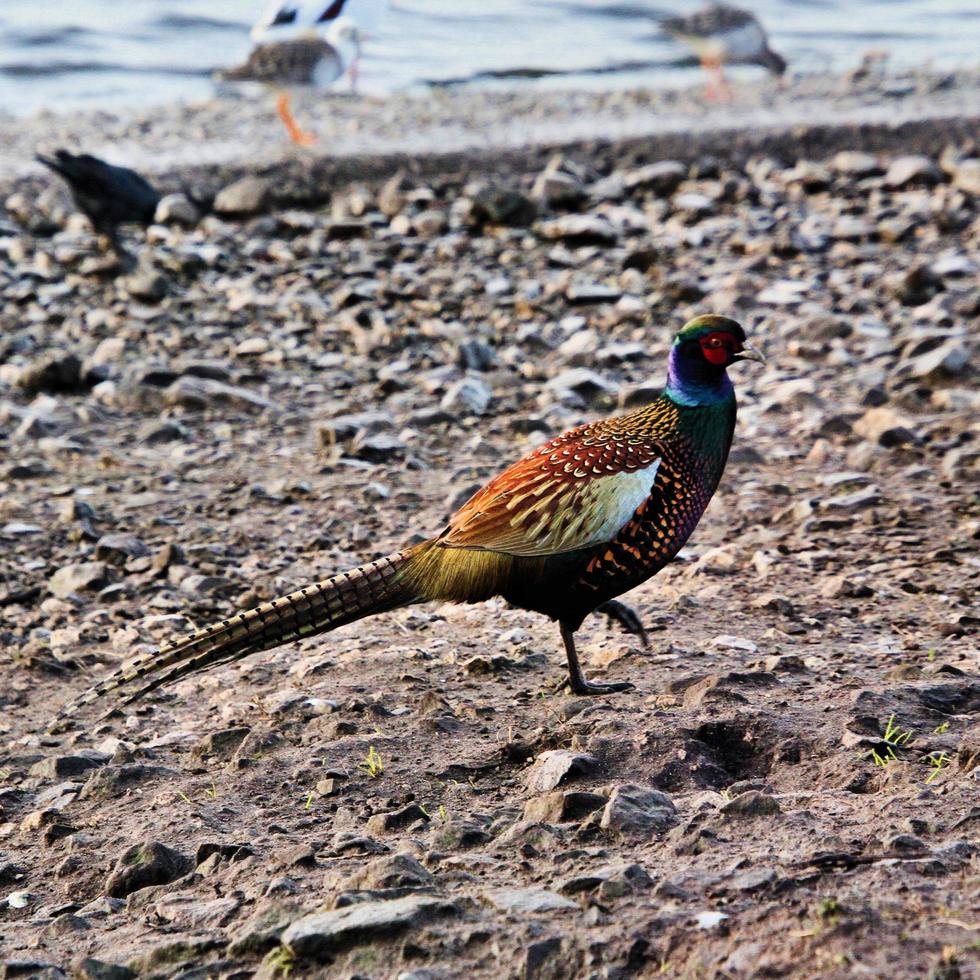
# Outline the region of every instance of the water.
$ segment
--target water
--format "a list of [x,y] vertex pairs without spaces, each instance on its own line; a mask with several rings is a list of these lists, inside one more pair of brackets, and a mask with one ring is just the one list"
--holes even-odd
[[[666,86],[688,83],[696,77],[687,52],[660,34],[656,17],[696,9],[702,4],[685,0],[614,2],[610,0],[396,0],[376,37],[366,46],[361,90],[376,94],[434,83],[475,85]],[[43,109],[63,112],[207,98],[215,92],[212,71],[243,59],[249,48],[248,29],[268,0],[0,0],[0,109],[21,115]],[[976,66],[980,49],[980,4],[975,0],[753,0],[752,8],[770,31],[772,46],[787,57],[794,72],[850,68],[869,49],[888,50],[892,65],[928,65],[942,69]]]

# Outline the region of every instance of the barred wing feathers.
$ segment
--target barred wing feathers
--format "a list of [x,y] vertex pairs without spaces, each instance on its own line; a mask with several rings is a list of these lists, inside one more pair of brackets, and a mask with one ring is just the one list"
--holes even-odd
[[545,557],[583,549],[610,542],[649,497],[663,455],[654,439],[626,433],[625,428],[606,422],[584,426],[557,437],[503,472],[478,492],[451,518],[449,526],[437,542],[441,547],[479,549],[524,557]]

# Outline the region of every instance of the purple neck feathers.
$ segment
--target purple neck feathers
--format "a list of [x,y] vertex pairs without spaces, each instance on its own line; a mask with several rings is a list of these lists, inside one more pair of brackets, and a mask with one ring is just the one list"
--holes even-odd
[[734,395],[734,387],[725,369],[686,357],[681,354],[679,346],[675,345],[671,349],[668,362],[668,378],[665,392],[675,403],[688,406],[705,405],[715,405],[730,400]]

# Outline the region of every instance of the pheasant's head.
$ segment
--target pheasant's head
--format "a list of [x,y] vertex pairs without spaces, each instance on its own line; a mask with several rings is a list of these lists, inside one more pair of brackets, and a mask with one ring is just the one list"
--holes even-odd
[[727,367],[739,360],[753,360],[765,363],[764,355],[745,344],[746,336],[740,324],[729,318],[712,313],[693,318],[675,336],[670,355],[667,393],[676,401],[686,404],[700,404],[731,396],[731,387],[726,372]]

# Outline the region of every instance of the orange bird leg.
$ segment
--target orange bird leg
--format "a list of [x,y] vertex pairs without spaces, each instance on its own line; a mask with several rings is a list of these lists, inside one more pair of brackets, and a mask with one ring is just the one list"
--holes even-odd
[[702,59],[702,64],[707,74],[706,89],[706,100],[724,103],[732,102],[732,91],[725,77],[720,59],[706,57]]
[[280,93],[277,102],[277,111],[287,130],[290,139],[298,145],[307,146],[315,144],[317,140],[316,135],[302,130],[292,114],[290,106],[290,97],[288,93]]

